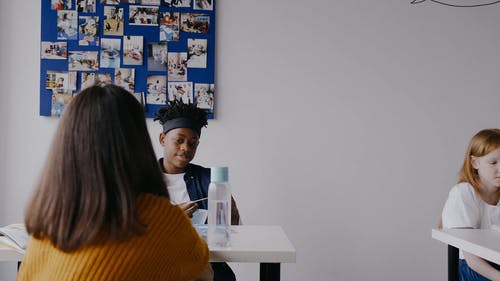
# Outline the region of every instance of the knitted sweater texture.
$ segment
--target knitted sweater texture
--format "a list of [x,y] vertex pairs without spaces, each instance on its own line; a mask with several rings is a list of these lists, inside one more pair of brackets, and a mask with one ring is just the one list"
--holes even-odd
[[147,227],[145,233],[140,236],[134,236],[128,240],[119,242],[114,241],[92,246],[85,246],[71,252],[64,252],[57,248],[47,239],[37,239],[31,236],[27,251],[18,274],[17,281],[63,281],[147,281],[152,280],[171,281],[193,280],[199,275],[207,264],[209,259],[209,251],[207,245],[192,226],[186,214],[178,207],[171,205],[168,198],[146,194],[138,196],[137,208],[140,219]]

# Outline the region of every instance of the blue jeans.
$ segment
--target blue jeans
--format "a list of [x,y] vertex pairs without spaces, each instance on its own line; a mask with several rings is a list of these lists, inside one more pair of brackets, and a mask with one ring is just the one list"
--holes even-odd
[[459,276],[460,276],[459,280],[462,281],[491,281],[470,268],[467,264],[465,259],[460,259],[459,262]]

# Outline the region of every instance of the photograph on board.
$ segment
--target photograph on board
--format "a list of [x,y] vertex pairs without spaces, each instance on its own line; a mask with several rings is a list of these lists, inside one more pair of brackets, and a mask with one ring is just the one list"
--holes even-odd
[[70,70],[93,71],[98,70],[99,65],[98,64],[98,51],[69,51],[68,60],[68,69]]
[[158,71],[165,72],[167,71],[168,49],[167,43],[163,42],[158,42],[160,43],[149,43],[148,46],[148,62],[147,67],[148,71]]
[[210,16],[206,14],[188,13],[181,13],[181,31],[195,33],[203,33],[205,34],[209,32],[210,26]]
[[80,84],[80,88],[79,90],[81,91],[89,87],[93,86],[96,82],[97,81],[95,72],[81,72],[80,79],[81,83]]
[[54,71],[48,70],[46,74],[46,89],[58,89],[60,90],[69,89],[69,76],[67,71]]
[[60,117],[64,110],[71,100],[72,98],[72,93],[70,90],[62,92],[58,92],[55,90],[53,90],[52,97],[51,112],[51,116]]
[[95,13],[96,11],[96,0],[76,0],[77,4],[77,11],[80,13]]
[[79,46],[99,46],[99,16],[79,16],[78,23],[79,21]]
[[193,83],[191,82],[169,82],[168,85],[168,95],[169,101],[177,100],[181,100],[184,103],[193,103],[193,86],[192,88]]
[[160,41],[178,41],[180,36],[179,35],[179,31],[180,13],[176,12],[162,12],[160,15]]
[[212,84],[194,83],[195,102],[198,108],[204,109],[209,113],[213,113],[214,101],[214,84]]
[[188,8],[186,7],[191,7],[191,0],[161,0],[161,6],[172,7],[183,7]]
[[143,65],[143,56],[144,52],[143,41],[143,36],[123,36],[123,65]]
[[77,29],[78,23],[77,16],[77,12],[73,11],[59,10],[57,13],[57,40],[77,40]]
[[147,6],[143,6],[129,5],[129,25],[137,25],[154,26],[158,25],[158,21],[159,9],[158,7]]
[[146,100],[147,104],[162,104],[162,105],[166,104],[166,77],[163,75],[149,75],[147,78],[147,87]]
[[134,93],[135,87],[135,69],[133,68],[117,68],[119,69],[115,69],[114,80],[114,84],[118,86],[122,87],[126,90],[131,93]]
[[110,73],[98,73],[97,78],[97,83],[101,85],[111,84],[113,83],[112,78],[112,74]]
[[117,6],[104,6],[104,10],[103,17],[104,15],[103,30],[103,35],[111,35],[122,36],[124,28],[124,18],[123,20],[124,13],[124,9]]
[[54,10],[71,10],[72,8],[72,0],[51,0],[51,9]]
[[160,5],[160,0],[142,0],[140,4],[145,5],[156,5],[156,6]]
[[187,43],[188,41],[188,59],[187,66],[190,68],[206,68],[207,64],[207,39],[194,39],[188,38]]
[[195,10],[213,10],[213,7],[212,0],[192,0],[194,1],[193,8]]
[[169,52],[168,55],[168,66],[167,64],[168,72],[168,81],[187,81],[187,53],[185,52]]
[[67,59],[67,42],[56,42],[42,41],[41,44],[41,58],[44,59]]
[[121,51],[121,40],[119,39],[103,38],[101,41],[100,64],[100,68],[119,68],[121,59],[120,57]]
[[120,0],[100,0],[100,2],[101,4],[116,5],[120,4]]

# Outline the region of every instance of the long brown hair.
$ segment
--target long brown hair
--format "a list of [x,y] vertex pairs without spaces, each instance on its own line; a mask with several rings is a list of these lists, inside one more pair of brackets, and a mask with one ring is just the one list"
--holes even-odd
[[77,95],[65,109],[54,137],[44,170],[26,210],[25,222],[28,232],[37,238],[46,237],[57,247],[65,251],[75,250],[81,246],[93,244],[105,239],[125,239],[135,234],[139,235],[144,227],[137,217],[135,200],[138,193],[149,193],[167,196],[165,184],[157,162],[148,132],[142,107],[132,95],[122,88],[114,85],[88,87]]

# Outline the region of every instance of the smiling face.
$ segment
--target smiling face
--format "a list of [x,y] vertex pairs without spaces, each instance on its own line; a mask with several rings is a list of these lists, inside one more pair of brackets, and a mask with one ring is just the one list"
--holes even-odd
[[476,170],[479,176],[479,180],[482,188],[485,188],[487,192],[497,191],[500,187],[500,148],[498,148],[483,156],[479,157],[471,156],[472,163],[472,167]]
[[170,174],[177,174],[185,172],[185,168],[190,161],[194,158],[199,141],[199,137],[197,133],[190,129],[186,128],[178,128],[170,130],[166,133],[161,133],[159,138],[160,142],[164,149],[164,156],[163,165],[166,172]]

